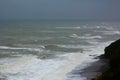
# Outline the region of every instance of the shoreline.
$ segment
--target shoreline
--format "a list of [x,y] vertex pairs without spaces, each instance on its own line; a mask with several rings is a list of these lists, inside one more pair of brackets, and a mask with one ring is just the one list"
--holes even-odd
[[[42,79],[43,80],[50,80],[48,79],[52,78],[52,80],[86,80],[86,77],[90,77],[86,74],[86,76],[81,73],[85,73],[82,71],[91,65],[91,64],[99,60],[94,58],[102,54],[101,50],[102,51],[107,44],[108,46],[109,41],[108,43],[102,43],[98,45],[100,46],[95,45],[98,47],[95,49],[93,48],[90,52],[86,51],[85,54],[80,54],[82,53],[75,54],[73,53],[69,54],[69,56],[67,60],[65,60],[64,64],[60,63],[58,64],[63,64],[55,68],[55,70],[53,70],[52,74],[50,74],[46,73],[48,74],[47,77],[43,76]],[[75,70],[76,71],[81,71],[79,72],[78,72],[77,76],[70,73]],[[68,54],[64,55],[62,56],[68,56]],[[76,76],[76,79],[73,79],[73,77],[75,78]],[[6,79],[8,78],[4,79],[2,80],[8,80]],[[78,68],[77,69],[77,70],[74,69]],[[76,75],[76,72],[75,73]]]
[[101,70],[101,74],[97,76],[96,76],[91,80],[120,80],[120,61],[119,63],[120,59],[120,39],[117,40],[108,45],[104,50],[105,51],[102,59],[107,59],[109,61],[107,65],[106,66],[110,67],[108,68],[104,71]]
[[100,59],[90,64],[91,65],[82,70],[83,71],[79,74],[82,76],[86,77],[87,79],[85,80],[91,80],[96,76],[102,75],[101,74],[101,72],[106,70],[107,68],[108,70],[108,60],[104,59],[102,59],[98,58]]
[[[101,71],[103,71],[107,69],[108,68],[107,64],[108,66],[108,60],[106,59],[102,59],[101,56],[102,55],[104,54],[104,50],[106,46],[110,44],[110,43],[114,41],[108,41],[110,42],[106,42],[101,44],[94,50],[92,50],[92,51],[87,53],[88,55],[88,60],[86,60],[81,64],[77,65],[72,71],[68,73],[68,77],[72,78],[70,79],[66,79],[69,80],[89,80],[93,79],[93,78],[101,73]],[[99,53],[96,51],[101,51]],[[104,67],[106,68],[103,68]]]
[[100,72],[102,71],[106,71],[104,70],[108,69],[108,60],[104,59],[99,59],[101,58],[97,56],[95,57],[94,57],[92,62],[89,62],[89,64],[86,63],[87,67],[86,65],[83,69],[81,69],[81,65],[78,66],[69,73],[70,76],[71,74],[70,78],[72,78],[67,80],[91,80],[96,76],[102,73]]

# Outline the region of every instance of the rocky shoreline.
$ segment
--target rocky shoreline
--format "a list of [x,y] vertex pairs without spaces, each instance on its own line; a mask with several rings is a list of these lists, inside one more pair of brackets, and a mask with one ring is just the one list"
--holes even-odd
[[87,80],[91,80],[94,79],[95,76],[97,76],[101,75],[101,72],[106,70],[107,68],[108,70],[108,60],[104,59],[100,59],[94,62],[89,66],[87,68],[83,69],[81,73],[80,72],[81,76],[87,77],[86,78]]
[[[99,59],[102,60],[108,60],[108,64],[104,66],[104,67],[108,66],[108,68],[102,71],[101,69],[100,73],[97,74],[96,77],[95,77],[90,80],[120,80],[120,39],[112,43],[108,46],[106,47],[104,51],[105,51],[104,55],[101,55],[103,56]],[[103,66],[101,66],[102,67],[103,69]]]

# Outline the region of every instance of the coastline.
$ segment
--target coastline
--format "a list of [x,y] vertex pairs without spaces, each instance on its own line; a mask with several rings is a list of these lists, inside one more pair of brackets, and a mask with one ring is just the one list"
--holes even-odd
[[[101,75],[101,71],[105,71],[106,69],[108,69],[108,60],[105,59],[101,59],[99,58],[100,59],[90,64],[91,65],[82,70],[82,72],[80,73],[81,76],[83,76],[87,78],[86,80],[92,80],[95,76],[98,76]],[[98,57],[97,57],[98,58]]]
[[120,39],[117,40],[113,42],[104,49],[105,52],[103,56],[103,59],[107,59],[109,62],[107,66],[110,67],[104,71],[101,71],[101,74],[99,76],[95,76],[92,80],[120,80],[120,61],[119,63],[120,59]]
[[[52,71],[52,73],[51,75],[48,71],[47,75],[48,73],[47,77],[45,76],[42,77],[42,80],[49,80],[51,77],[51,80],[83,80],[87,79],[85,78],[89,76],[86,75],[85,77],[83,74],[79,74],[79,73],[76,75],[80,75],[78,76],[75,75],[75,77],[74,76],[74,74],[71,74],[71,73],[75,71],[79,71],[83,73],[85,73],[82,71],[93,63],[99,60],[97,59],[95,59],[95,57],[101,55],[105,46],[109,44],[109,42],[107,43],[103,43],[99,44],[99,45],[94,51],[94,48],[90,51],[83,52],[86,54],[78,53],[76,54],[72,53],[68,55],[68,54],[62,56],[67,56],[68,58],[68,59],[64,61],[64,65],[62,62],[60,62],[58,67],[54,68],[56,69]],[[8,80],[6,79],[8,78],[4,77],[4,74],[0,75],[2,76],[1,78],[1,80],[3,76],[4,79],[2,80]],[[72,79],[75,78],[78,78],[76,79]],[[86,70],[85,72],[87,72]],[[76,67],[77,66],[79,67]],[[76,69],[78,70],[75,70]],[[72,69],[72,72],[71,71]]]
[[90,80],[94,78],[96,76],[102,71],[106,70],[108,68],[107,64],[108,66],[108,61],[105,59],[101,59],[101,57],[100,56],[104,54],[104,48],[112,42],[113,41],[108,41],[110,42],[105,42],[101,44],[99,44],[99,46],[94,49],[90,52],[87,52],[88,57],[86,59],[84,62],[78,65],[70,72],[69,72],[67,76],[68,76],[68,79],[66,80]]
[[88,67],[84,69],[83,69],[82,73],[79,74],[88,78],[85,80],[120,80],[120,61],[119,63],[120,59],[120,39],[119,39],[115,41],[110,44],[106,47],[105,46],[104,53],[103,55],[99,56],[99,60],[98,61],[91,64],[92,65]]
[[[89,52],[90,51],[86,51],[85,54],[80,54],[82,53],[75,54],[73,53],[69,54],[69,59],[68,57],[67,61],[63,62],[66,64],[63,64],[58,67],[56,67],[52,74],[47,75],[47,77],[44,76],[42,80],[49,80],[51,78],[53,80],[89,80],[97,75],[100,70],[101,72],[101,69],[100,68],[105,65],[107,65],[103,62],[105,61],[101,61],[98,56],[102,54],[103,54],[104,49],[106,46],[107,45],[112,42],[106,42],[104,43],[99,44],[99,46]],[[4,77],[3,80],[7,80],[8,79],[3,76]],[[63,56],[68,56],[67,54]],[[1,78],[0,79],[2,79],[1,75],[2,76],[0,73],[1,77],[0,75]],[[60,62],[59,64],[61,64]],[[84,59],[81,59],[82,58]]]
[[[88,64],[87,63],[87,67],[86,65],[83,69],[81,69],[81,65],[77,66],[74,70],[73,69],[71,73],[69,73],[73,76],[70,78],[75,78],[73,79],[69,79],[72,80],[91,80],[96,76],[100,75],[101,73],[101,71],[106,71],[104,70],[108,69],[108,60],[104,59],[99,59],[101,58],[97,56],[93,58],[93,61]],[[84,77],[82,79],[79,77]]]

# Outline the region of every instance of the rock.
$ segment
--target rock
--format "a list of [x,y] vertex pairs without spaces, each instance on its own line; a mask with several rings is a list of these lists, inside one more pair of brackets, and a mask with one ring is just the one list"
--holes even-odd
[[97,77],[92,80],[120,80],[120,39],[112,43],[107,47],[106,46],[105,51],[104,58],[109,60],[109,66],[108,64],[109,68],[109,69],[103,72],[102,71],[102,75],[98,77],[99,76],[95,76]]
[[115,51],[118,51],[120,48],[120,39],[112,43],[107,47],[105,49],[105,57],[108,58],[109,58],[113,55],[118,54],[116,53],[120,54],[119,53]]
[[118,66],[120,63],[120,39],[112,43],[107,47],[105,49],[105,58],[108,58],[110,62],[111,67],[116,66]]

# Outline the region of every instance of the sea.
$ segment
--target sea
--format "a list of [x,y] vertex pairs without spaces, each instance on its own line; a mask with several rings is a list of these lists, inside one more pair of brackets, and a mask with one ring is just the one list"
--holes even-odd
[[70,20],[35,20],[32,21],[28,20],[12,20],[10,21],[0,21],[0,80],[87,80],[87,78],[80,75],[71,74],[72,70],[74,70],[79,64],[79,71],[82,71],[82,69],[90,65],[90,63],[95,61],[97,61],[92,58],[99,55],[104,54],[104,48],[112,42],[120,38],[120,22],[118,21],[90,21]]

